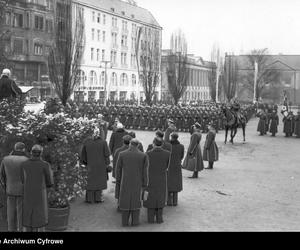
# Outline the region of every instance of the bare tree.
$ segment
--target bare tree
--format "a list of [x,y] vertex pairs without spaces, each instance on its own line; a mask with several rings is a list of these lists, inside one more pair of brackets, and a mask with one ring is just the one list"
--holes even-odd
[[269,53],[267,48],[264,49],[252,50],[250,55],[247,56],[247,58],[253,70],[249,71],[243,76],[245,85],[246,88],[253,92],[254,90],[254,66],[256,61],[258,66],[258,67],[256,87],[256,101],[261,97],[266,86],[270,84],[274,86],[275,86],[279,83],[280,75],[281,75],[279,71],[275,69],[270,68],[269,65],[270,60],[271,56],[267,54]]
[[6,12],[10,0],[0,0],[0,69],[8,66],[9,62],[8,58],[8,54],[6,50],[6,45],[9,44],[10,40],[11,33],[9,29],[6,28],[4,24],[5,24]]
[[167,63],[166,74],[167,74],[168,86],[169,91],[174,101],[175,105],[177,105],[179,100],[183,95],[187,88],[188,79],[188,75],[189,71],[187,66],[188,62],[187,51],[187,43],[184,34],[179,30],[172,34],[170,42],[170,47],[171,49],[166,59]]
[[223,90],[227,101],[230,101],[235,97],[236,93],[239,76],[238,69],[238,65],[234,55],[227,55],[225,61],[224,69],[224,73],[222,79]]
[[[56,93],[64,106],[66,105],[78,83],[79,77],[79,70],[84,48],[85,39],[84,38],[84,21],[82,9],[72,6],[72,0],[66,0],[63,2],[57,2],[55,22],[55,41],[49,52],[48,63],[49,73],[50,79],[54,86]],[[75,7],[75,18],[73,15],[72,7]],[[75,20],[75,26],[71,22]]]
[[159,83],[160,72],[161,42],[160,31],[152,28],[140,26],[137,30],[137,37],[136,46],[135,50],[138,70],[140,80],[142,83],[145,95],[145,100],[148,105],[152,105],[152,100],[155,94],[157,87]]

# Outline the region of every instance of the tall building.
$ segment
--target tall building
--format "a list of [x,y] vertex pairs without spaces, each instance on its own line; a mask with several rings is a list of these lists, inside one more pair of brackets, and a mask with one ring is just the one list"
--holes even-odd
[[[104,99],[106,89],[108,99],[115,100],[136,99],[138,96],[143,97],[143,88],[139,80],[135,49],[137,38],[137,31],[139,27],[159,32],[159,47],[161,51],[161,27],[149,11],[136,5],[133,1],[126,2],[118,0],[74,0],[74,8],[80,11],[83,15],[85,27],[85,43],[84,52],[80,69],[80,82],[74,94],[74,98],[78,100],[87,100],[91,101],[95,100]],[[160,95],[160,85],[157,89],[158,98]],[[143,40],[139,46],[143,46]]]
[[[199,101],[207,101],[211,99],[210,94],[209,81],[209,77],[213,69],[217,66],[212,62],[205,61],[200,57],[195,56],[188,53],[187,58],[187,65],[188,73],[187,88],[180,101],[186,102]],[[168,50],[163,50],[162,55],[162,73],[161,100],[166,101],[171,101],[172,97],[170,93],[168,85],[167,70],[168,65],[167,58],[170,51]]]
[[5,45],[5,50],[11,63],[13,77],[19,85],[35,86],[35,92],[31,94],[41,98],[52,96],[54,92],[48,78],[47,61],[47,55],[53,38],[54,22],[54,7],[53,0],[15,0],[10,2],[6,10],[5,8],[5,17],[2,29],[10,30],[11,39]]

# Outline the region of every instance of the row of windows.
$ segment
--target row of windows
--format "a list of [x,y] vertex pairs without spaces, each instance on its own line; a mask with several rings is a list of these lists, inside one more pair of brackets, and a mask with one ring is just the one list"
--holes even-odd
[[106,15],[104,14],[99,13],[98,11],[97,16],[96,18],[96,14],[95,11],[92,11],[92,22],[96,22],[100,24],[101,22],[104,26],[106,23]]
[[91,31],[91,35],[92,41],[95,41],[96,39],[95,35],[96,36],[97,34],[97,40],[99,43],[101,40],[104,44],[106,40],[106,32],[104,31],[102,31],[102,41],[101,39],[101,30],[98,29],[96,34],[96,30],[93,28]]
[[192,92],[186,91],[188,92],[185,92],[183,99],[188,100],[206,100],[210,99],[209,94],[208,92]]
[[[100,49],[91,48],[91,53],[90,55],[91,61],[95,61],[99,62],[101,61],[105,61],[106,56],[105,55],[105,51],[103,48],[100,52]],[[116,66],[117,62],[117,51],[113,50],[112,49],[110,57],[110,61],[112,64],[112,66]],[[127,63],[128,59],[127,58],[127,53],[125,52],[121,52],[121,65],[126,67],[128,66]],[[131,67],[135,68],[136,66],[136,58],[135,54],[131,54],[131,59],[130,64],[131,62]],[[101,55],[100,53],[101,51]]]
[[209,72],[207,71],[193,69],[189,69],[189,76],[188,85],[193,86],[208,86],[208,82]]
[[[12,46],[13,52],[14,54],[19,55],[27,54],[31,53],[29,40],[25,40],[21,38],[15,38],[13,41],[13,48]],[[40,41],[37,41],[33,42],[33,48],[32,53],[33,51],[34,55],[47,55],[49,52],[50,46],[45,45],[41,42]]]
[[[88,84],[91,85],[98,85],[98,81],[97,74],[95,71],[90,71],[89,73],[88,80]],[[126,73],[122,73],[120,76],[120,86],[128,86],[129,82],[128,81],[128,76]],[[113,72],[110,77],[110,85],[113,86],[118,86],[118,78],[116,73],[114,72]],[[84,71],[80,71],[79,76],[79,80],[80,86],[84,86],[84,85],[86,78]],[[99,78],[99,85],[100,85],[104,86],[105,82],[105,73],[106,72],[102,71]],[[137,82],[136,76],[137,75],[133,74],[131,76],[131,82],[132,86],[135,86]]]
[[34,29],[42,31],[46,31],[48,33],[52,33],[53,31],[53,20],[51,19],[45,19],[43,16],[37,15],[34,16],[34,23],[32,27],[31,22],[30,14],[28,13],[24,14],[18,13],[5,12],[5,24],[13,27],[24,28],[29,28],[33,27]]

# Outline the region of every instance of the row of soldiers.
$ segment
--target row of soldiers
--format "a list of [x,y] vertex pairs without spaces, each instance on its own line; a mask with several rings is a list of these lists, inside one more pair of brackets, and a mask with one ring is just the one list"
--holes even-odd
[[[118,105],[106,107],[98,103],[91,103],[86,102],[78,104],[72,104],[71,111],[74,117],[82,117],[86,116],[91,119],[93,118],[97,118],[98,114],[103,114],[103,119],[109,123],[109,128],[111,130],[116,118],[124,125],[126,129],[142,130],[155,131],[159,129],[162,130],[166,130],[168,126],[167,120],[170,119],[174,120],[177,131],[184,132],[189,132],[189,131],[193,124],[198,123],[201,125],[202,132],[208,132],[208,124],[213,124],[217,132],[220,130],[224,129],[226,119],[225,118],[221,110],[221,104],[207,103],[197,107],[187,106],[183,107],[162,105],[163,106],[150,106],[122,105]],[[250,104],[246,105],[242,105],[240,111],[249,120],[251,116],[255,113],[255,106]]]
[[[274,110],[261,110],[256,114],[259,118],[259,120],[257,130],[260,134],[262,136],[270,132],[272,136],[275,136],[278,132],[279,118],[277,109],[272,109]],[[292,111],[290,111],[283,114],[283,120],[282,118],[283,126],[283,133],[284,133],[286,137],[290,137],[294,135],[298,138],[300,138],[300,111],[298,111],[296,116]]]

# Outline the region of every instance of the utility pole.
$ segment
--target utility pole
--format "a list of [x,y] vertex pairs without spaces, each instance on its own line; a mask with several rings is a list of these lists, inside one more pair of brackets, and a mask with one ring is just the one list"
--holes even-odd
[[[107,65],[112,62],[108,61],[103,61],[100,63],[104,63],[105,67],[105,78],[104,93],[104,106],[107,106],[107,98],[108,100],[107,91]],[[100,66],[101,68],[101,65]]]
[[255,60],[254,67],[254,88],[253,99],[253,103],[257,102],[256,101],[256,94],[257,82],[258,68],[258,64]]

